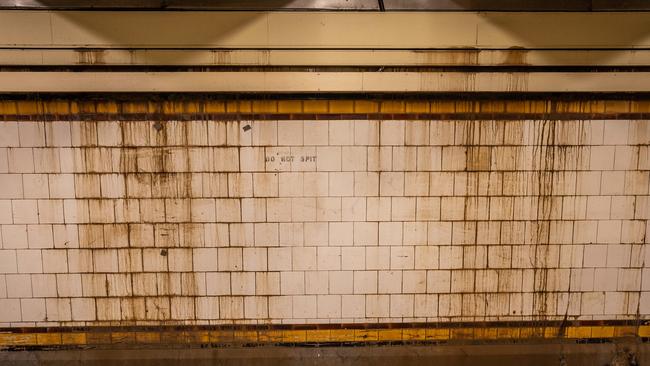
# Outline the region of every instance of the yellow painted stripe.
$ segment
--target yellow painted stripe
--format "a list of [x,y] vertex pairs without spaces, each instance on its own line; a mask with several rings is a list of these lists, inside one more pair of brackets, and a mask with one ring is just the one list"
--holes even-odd
[[444,341],[449,340],[450,332],[450,330],[448,329],[443,328],[439,329],[437,328],[433,328],[435,329],[427,329],[425,330],[426,338],[427,340],[438,341]]
[[61,333],[37,333],[36,336],[36,340],[38,345],[59,345],[63,343]]
[[87,344],[86,335],[85,333],[61,333],[62,343],[62,344],[67,345],[82,345]]
[[136,343],[143,344],[155,344],[160,342],[160,333],[154,332],[136,332],[135,335]]
[[310,343],[318,343],[329,342],[330,340],[330,330],[307,330],[306,333],[306,341]]
[[378,330],[370,329],[371,330],[365,329],[357,329],[353,331],[353,337],[351,341],[358,342],[375,342],[379,340],[378,337]]
[[333,330],[330,330],[330,341],[333,342],[349,342],[350,334],[350,330],[342,329],[337,329]]
[[243,343],[258,344],[299,343],[329,343],[352,342],[368,343],[383,342],[457,341],[495,341],[507,339],[525,340],[546,339],[597,339],[631,337],[650,337],[650,325],[635,326],[570,326],[565,328],[555,327],[468,327],[410,328],[346,329],[278,330],[273,329],[251,330],[216,330],[212,331],[200,330],[170,331],[114,331],[62,332],[0,333],[0,348],[21,346],[100,345],[138,344],[142,345],[159,344],[239,344]]
[[88,114],[128,115],[133,114],[159,114],[166,115],[216,113],[237,114],[363,114],[375,113],[396,114],[429,113],[455,114],[460,113],[491,113],[496,114],[511,113],[522,114],[559,113],[606,114],[631,113],[650,113],[650,100],[623,101],[619,100],[564,101],[530,100],[479,100],[475,101],[457,100],[372,101],[366,100],[210,100],[164,101],[160,102],[140,101],[95,101],[73,100],[23,100],[19,101],[0,100],[0,115],[8,116],[19,115],[37,116],[42,114],[65,115]]
[[0,334],[0,345],[5,346],[19,346],[38,345],[38,340],[36,334],[28,334],[20,333],[22,334],[9,333]]
[[238,343],[236,342],[251,343],[257,343],[259,339],[258,338],[258,332],[256,331],[236,331],[234,332],[233,333],[233,342]]
[[135,334],[134,332],[112,332],[111,335],[111,343],[114,344],[124,343],[128,344],[135,343],[136,339]]
[[450,331],[450,337],[448,337],[452,340],[473,340],[474,338],[474,329],[472,328],[452,328]]
[[264,331],[260,331],[258,338],[261,343],[279,343],[283,342],[283,331],[275,330],[268,330]]
[[592,331],[591,327],[568,327],[566,330],[566,338],[579,339],[586,339],[591,338]]
[[377,331],[377,340],[380,341],[402,341],[403,331],[402,329],[380,329],[378,330]]
[[496,328],[497,334],[497,338],[500,339],[516,339],[520,338],[521,330],[521,328]]
[[303,343],[307,341],[306,335],[306,331],[304,330],[284,330],[286,331],[282,331],[282,342],[287,343]]
[[422,341],[426,340],[426,329],[408,329],[408,328],[403,330],[402,335],[402,339],[403,341],[412,342]]

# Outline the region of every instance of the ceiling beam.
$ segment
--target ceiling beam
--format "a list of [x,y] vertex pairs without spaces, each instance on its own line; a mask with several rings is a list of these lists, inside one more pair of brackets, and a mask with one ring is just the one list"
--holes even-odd
[[383,10],[392,11],[633,11],[650,11],[650,1],[644,0],[222,0],[218,1],[208,0],[0,0],[0,9],[104,10],[201,10],[224,11],[280,11],[303,10],[378,11]]

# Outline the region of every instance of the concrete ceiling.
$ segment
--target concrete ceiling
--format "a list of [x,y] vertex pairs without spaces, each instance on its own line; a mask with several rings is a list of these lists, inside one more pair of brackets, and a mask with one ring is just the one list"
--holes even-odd
[[48,9],[82,9],[93,10],[97,9],[188,10],[253,10],[257,11],[304,10],[395,11],[615,11],[650,10],[650,1],[646,0],[215,0],[29,0],[0,0],[0,9],[33,9],[37,10]]

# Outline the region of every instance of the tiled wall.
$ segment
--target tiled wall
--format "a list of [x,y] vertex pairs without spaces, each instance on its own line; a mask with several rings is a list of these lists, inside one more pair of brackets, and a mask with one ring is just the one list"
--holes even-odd
[[650,314],[650,273],[646,267],[649,216],[650,122],[633,120],[541,121],[308,121],[76,122],[0,122],[0,325],[169,324],[392,322],[464,320],[614,319],[644,317]]

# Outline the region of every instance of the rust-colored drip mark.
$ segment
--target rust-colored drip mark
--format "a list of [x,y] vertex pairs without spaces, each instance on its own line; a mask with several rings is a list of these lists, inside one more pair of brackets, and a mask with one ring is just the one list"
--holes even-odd
[[[181,292],[187,295],[200,295],[201,291],[199,289],[201,281],[197,281],[197,273],[185,273],[181,275]],[[189,232],[189,239],[185,239],[181,245],[184,247],[191,247],[199,243],[202,247],[205,242],[205,237],[203,228],[197,230],[195,226],[190,226],[191,230],[184,230],[184,232]],[[184,197],[191,197],[195,196],[193,190],[193,174],[184,174],[180,176],[183,190],[180,194]],[[184,133],[184,140],[187,147],[195,131],[189,131],[189,127],[183,122],[179,122],[185,124]],[[210,131],[207,123],[201,126],[204,131],[195,132],[200,135],[207,136],[206,141],[208,144],[210,141]],[[198,314],[197,303],[192,300],[192,314]],[[187,256],[189,262],[188,267],[193,269],[192,260],[192,255]],[[189,153],[184,154],[189,158]],[[221,125],[224,123],[218,123]]]
[[529,65],[528,61],[527,63],[528,50],[516,48],[514,47],[505,51],[505,58],[501,65],[508,66],[522,66]]
[[548,280],[549,230],[548,222],[552,206],[553,183],[551,177],[550,181],[548,171],[552,172],[555,161],[555,151],[553,147],[555,142],[555,121],[542,120],[534,122],[536,127],[534,131],[536,158],[533,163],[533,169],[537,174],[537,180],[536,194],[537,198],[536,221],[532,224],[534,228],[534,235],[532,242],[534,247],[533,274],[533,312],[540,320],[549,315],[549,303],[554,303],[552,294],[547,291]]
[[[151,134],[149,143],[152,145],[152,157],[153,163],[151,168],[152,174],[152,183],[151,188],[152,192],[160,191],[166,184],[168,176],[164,172],[165,166],[163,149],[160,146],[166,146],[168,138],[169,128],[174,122],[172,121],[166,122],[164,126],[160,121],[156,121],[147,123]],[[164,321],[169,319],[170,312],[165,310],[170,308],[171,304],[169,299],[161,298],[160,295],[170,295],[170,289],[172,286],[169,272],[158,272],[156,275],[156,297],[149,297],[145,299],[145,311],[147,316],[151,316],[152,320],[159,320]],[[165,262],[164,267],[167,271],[169,267],[167,255],[161,260]],[[167,202],[163,200],[165,216],[170,208],[167,206]]]
[[[481,161],[489,160],[490,156],[481,156],[481,149],[475,147],[480,144],[481,126],[473,121],[457,121],[455,124],[455,140],[460,136],[464,140],[461,145],[464,149],[465,157],[464,178],[465,176],[464,192],[455,192],[459,185],[455,180],[460,176],[455,173],[454,185],[454,196],[464,195],[463,219],[462,244],[471,244],[473,249],[474,261],[478,252],[477,237],[478,228],[475,221],[469,223],[467,219],[478,220],[478,213],[483,209],[479,207],[478,190],[478,180],[477,171],[481,169]],[[483,297],[482,310],[478,308],[478,304],[474,304],[473,308],[467,309],[462,309],[462,314],[485,314],[490,306],[487,296]],[[475,273],[470,279],[463,275],[464,286],[464,288],[475,290],[477,285],[477,278],[480,274]],[[463,252],[463,268],[469,268],[465,255],[469,253]],[[452,230],[452,245],[459,243],[458,239],[454,236],[455,230]],[[468,238],[468,226],[472,233],[471,238]],[[457,144],[460,141],[453,141]],[[487,208],[489,213],[489,203]]]
[[530,76],[529,74],[515,73],[507,73],[507,83],[506,90],[509,92],[524,92],[528,91],[529,86],[529,80]]
[[[135,297],[136,280],[134,273],[143,267],[142,256],[140,251],[132,248],[136,246],[136,242],[142,242],[142,239],[134,240],[136,236],[140,234],[140,230],[134,230],[132,224],[127,225],[127,235],[128,249],[122,252],[120,263],[124,263],[126,268],[120,268],[120,272],[129,274],[129,287],[128,296],[120,298],[120,318],[128,322],[144,318],[143,304],[144,300],[138,301]],[[123,189],[125,200],[125,212],[131,212],[131,205],[135,205],[137,201],[132,201],[128,198],[133,194],[129,191],[128,176],[125,172],[130,171],[137,171],[137,159],[135,149],[127,149],[125,146],[127,142],[136,140],[136,136],[133,135],[133,131],[128,128],[133,123],[119,121],[120,138],[119,161],[119,170],[123,183]],[[138,218],[141,217],[140,206],[138,203]]]
[[80,49],[75,51],[77,54],[77,63],[81,65],[98,65],[105,64],[105,51],[101,49],[92,50],[86,49]]
[[[143,225],[130,224],[126,225],[104,225],[103,232],[99,232],[97,225],[80,225],[80,245],[91,248],[92,252],[114,241],[121,248],[119,241],[127,242],[127,250],[120,250],[118,260],[120,272],[128,275],[128,287],[127,296],[111,299],[98,299],[96,303],[97,320],[111,319],[118,313],[122,319],[132,320],[143,319],[164,320],[168,318],[157,316],[169,314],[169,306],[164,306],[165,300],[153,297],[145,298],[136,298],[136,288],[150,288],[151,284],[144,283],[147,277],[136,273],[143,268],[141,249],[130,249],[145,246],[153,247],[154,243],[146,242],[150,236],[143,233]],[[131,205],[137,205],[140,218],[147,209],[141,208],[137,201],[129,200],[133,196],[142,196],[142,192],[131,192],[130,188],[135,186],[129,182],[137,182],[140,190],[144,189],[150,192],[159,188],[159,178],[165,179],[165,150],[160,148],[148,148],[136,147],[157,144],[167,145],[166,132],[161,128],[155,129],[156,125],[163,126],[158,122],[153,123],[131,122],[118,122],[121,142],[114,157],[118,165],[118,170],[123,182],[125,212],[128,212]],[[81,137],[83,162],[87,171],[105,171],[100,167],[87,166],[89,161],[112,161],[93,154],[97,150],[88,148],[96,144],[96,134],[97,124],[111,122],[93,122],[87,123],[90,128],[81,126]],[[156,296],[167,293],[172,286],[169,282],[169,276],[162,276],[154,285],[154,292],[150,294]],[[104,296],[113,292],[112,288],[118,284],[112,284],[113,278],[104,276]],[[98,185],[92,184],[86,188],[77,185],[77,189],[82,195],[97,194],[86,190]],[[88,201],[99,207],[103,206],[104,200],[102,198]],[[85,182],[89,174],[79,174],[78,178]],[[166,261],[167,248],[161,248],[160,252]],[[155,173],[139,173],[144,168]],[[101,193],[94,197],[102,197]]]
[[[583,145],[588,143],[587,139],[589,131],[586,127],[587,122],[583,121],[577,121],[569,123],[561,123],[565,128],[560,129],[558,138],[563,144],[564,157],[564,170],[572,170],[576,171],[581,169],[584,164],[583,157]],[[577,178],[573,182],[567,174],[568,172],[564,171],[557,175],[558,179],[553,181],[561,188],[563,194],[567,194],[567,190],[570,192],[577,190]],[[572,293],[573,271],[569,269],[568,287],[566,297],[566,307],[564,310],[564,316],[561,328],[561,333],[566,331],[566,325],[569,320],[569,314],[572,301]],[[573,183],[573,187],[568,187],[569,183]],[[570,126],[575,128],[573,129],[566,128]],[[576,135],[572,138],[572,134]],[[562,309],[558,309],[559,313]]]
[[98,146],[98,141],[97,122],[78,122],[74,125],[79,127],[72,130],[72,135],[74,140],[75,135],[75,131],[78,131],[78,140],[80,146]]
[[[640,326],[645,323],[643,319],[642,319],[640,310],[641,304],[642,286],[640,286],[638,292],[625,294],[624,309],[635,309],[636,323]],[[632,130],[629,136],[635,136],[634,144],[642,145],[642,142],[650,140],[650,129],[642,127],[644,126],[643,121],[631,121],[631,126]],[[650,154],[641,155],[642,146],[635,146],[636,154],[636,163],[634,167],[636,169],[642,169],[642,164],[648,164],[646,160],[650,155]],[[639,254],[635,256],[633,249],[631,257],[640,257],[640,267],[646,268],[646,257],[642,252],[648,250],[648,244],[642,244],[639,249]],[[633,211],[637,213],[637,205],[642,197],[636,196],[633,202]],[[646,229],[639,243],[648,243],[647,237],[650,233]],[[630,306],[630,300],[636,300],[636,303],[634,307]],[[650,149],[647,145],[644,149]]]

